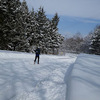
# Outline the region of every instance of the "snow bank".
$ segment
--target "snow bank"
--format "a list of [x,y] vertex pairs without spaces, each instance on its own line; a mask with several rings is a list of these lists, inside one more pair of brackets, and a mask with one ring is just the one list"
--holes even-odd
[[67,86],[67,91],[66,100],[100,100],[100,56],[92,55],[84,54],[80,54],[76,60],[76,62],[70,67],[69,68],[67,72],[67,73],[66,77],[67,75],[65,82],[66,80]]

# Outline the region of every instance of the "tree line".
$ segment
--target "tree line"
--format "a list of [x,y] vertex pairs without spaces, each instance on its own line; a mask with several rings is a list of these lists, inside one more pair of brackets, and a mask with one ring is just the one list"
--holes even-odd
[[69,37],[66,37],[63,43],[60,48],[60,50],[66,53],[66,52],[75,53],[82,53],[95,54],[100,55],[100,25],[96,26],[96,27],[93,32],[91,32],[86,36],[84,37],[80,34],[82,33],[77,33],[73,36],[68,38]]
[[56,13],[52,19],[47,18],[46,14],[45,13],[44,8],[41,7],[37,10],[39,11],[34,11],[33,7],[31,11],[29,11],[26,1],[20,2],[20,0],[1,0],[0,3],[0,49],[5,50],[20,51],[29,52],[33,52],[36,47],[39,46],[41,50],[42,53],[54,53],[52,54],[58,53],[58,50],[64,39],[64,37],[60,34],[58,32],[58,28],[57,26],[59,21],[59,17],[57,13]]
[[57,24],[58,26],[59,21],[59,17],[57,13],[56,13],[52,19],[47,18],[46,14],[45,13],[44,8],[41,7],[37,10],[39,11],[34,11],[34,9],[33,7],[31,11],[29,11],[26,1],[20,2],[20,0],[0,0],[0,49],[5,50],[20,51],[29,52],[33,52],[36,47],[40,47],[42,53],[51,54],[58,54],[59,51],[63,52],[83,53],[99,54],[100,56],[100,26],[97,26],[94,30],[93,32],[89,33],[86,37],[82,37],[81,34],[82,33],[77,33],[73,36],[69,38],[67,37],[64,38],[60,33],[59,35]]

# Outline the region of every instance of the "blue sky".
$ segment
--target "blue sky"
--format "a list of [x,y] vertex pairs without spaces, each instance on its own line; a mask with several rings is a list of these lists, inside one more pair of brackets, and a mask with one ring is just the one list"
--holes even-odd
[[65,16],[61,16],[60,21],[58,26],[59,28],[59,32],[63,34],[64,35],[72,35],[78,32],[79,32],[84,36],[86,36],[89,32],[93,31],[96,26],[96,25],[100,25],[100,20],[85,18],[71,17]]
[[[42,8],[43,6],[46,13],[47,17],[51,18],[56,14],[54,13],[58,13],[58,14],[60,18],[59,25],[58,23],[59,33],[61,33],[63,35],[72,35],[78,32],[80,32],[83,36],[87,35],[90,31],[93,31],[96,26],[96,25],[100,25],[100,0],[26,0],[27,3],[30,10],[32,7],[36,10],[35,11],[41,6]],[[20,0],[22,1],[24,0]]]

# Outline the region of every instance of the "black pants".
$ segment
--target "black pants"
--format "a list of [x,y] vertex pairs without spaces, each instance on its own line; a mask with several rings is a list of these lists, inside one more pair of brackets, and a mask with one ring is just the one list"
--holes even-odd
[[38,58],[38,65],[39,63],[39,56],[35,56],[35,57],[34,64]]

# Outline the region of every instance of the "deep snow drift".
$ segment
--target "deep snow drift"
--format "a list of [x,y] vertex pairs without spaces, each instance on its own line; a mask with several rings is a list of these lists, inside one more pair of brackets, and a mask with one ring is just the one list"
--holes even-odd
[[23,53],[15,52],[4,51],[0,51],[0,100],[65,100],[66,96],[66,84],[64,80],[65,74],[69,66],[74,63],[75,59],[76,59],[76,55],[72,54],[68,54],[65,56],[60,56],[42,55],[40,57],[40,64],[35,64],[34,66],[34,54]]
[[66,81],[68,88],[67,86],[67,91],[66,100],[100,100],[100,56],[92,55],[83,54],[79,55],[77,59],[74,64],[75,65],[70,66],[68,70],[72,70],[72,74],[71,72],[67,80]]

